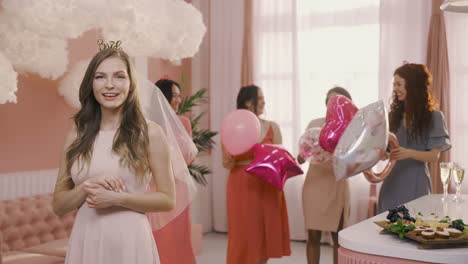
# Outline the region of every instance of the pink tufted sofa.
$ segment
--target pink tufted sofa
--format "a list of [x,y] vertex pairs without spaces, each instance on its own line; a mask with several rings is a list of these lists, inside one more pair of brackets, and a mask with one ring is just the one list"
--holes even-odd
[[71,213],[61,217],[56,216],[52,209],[52,194],[45,194],[11,200],[6,200],[0,201],[0,264],[53,264],[64,263],[68,239],[75,218],[76,212]]

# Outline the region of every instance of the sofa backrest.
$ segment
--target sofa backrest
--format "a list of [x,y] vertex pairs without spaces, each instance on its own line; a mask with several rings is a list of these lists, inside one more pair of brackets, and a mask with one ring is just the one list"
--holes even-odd
[[4,239],[1,243],[1,252],[6,252],[14,250],[19,250],[54,240],[69,237],[75,217],[76,211],[68,214],[62,217],[58,217],[53,211],[52,206],[52,194],[45,194],[29,197],[25,197],[12,200],[4,200],[0,201],[0,239]]

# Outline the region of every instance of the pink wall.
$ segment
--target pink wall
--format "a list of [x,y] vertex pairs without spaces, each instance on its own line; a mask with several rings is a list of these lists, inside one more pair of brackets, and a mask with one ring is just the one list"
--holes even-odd
[[[32,73],[19,74],[17,98],[18,104],[0,104],[0,173],[50,169],[58,167],[59,156],[67,131],[72,123],[71,118],[76,111],[69,107],[58,93],[57,88],[60,80],[49,80]],[[190,93],[191,59],[184,59],[181,66],[173,66],[169,62],[153,59],[149,59],[148,68],[150,80],[155,81],[166,74],[178,81],[181,73],[186,74],[187,84],[184,94]],[[96,41],[100,34],[96,29],[88,32],[78,39],[69,41],[69,67],[80,60],[92,57],[97,51]]]
[[57,81],[46,80],[34,74],[27,75],[23,74],[19,76],[19,86],[17,94],[18,99],[18,104],[12,104],[0,105],[0,120],[1,124],[0,139],[1,152],[0,153],[0,173],[22,171],[45,169],[57,167],[58,155],[69,123],[67,120],[72,114],[71,108],[67,107],[60,96],[56,93]]

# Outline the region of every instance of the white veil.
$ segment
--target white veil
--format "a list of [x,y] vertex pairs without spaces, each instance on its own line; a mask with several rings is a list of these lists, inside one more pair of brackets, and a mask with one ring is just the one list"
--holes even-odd
[[[193,199],[196,192],[196,186],[191,175],[187,167],[195,158],[198,151],[196,146],[193,142],[191,137],[185,129],[180,120],[159,88],[154,84],[142,76],[138,75],[137,85],[141,104],[146,118],[156,123],[161,126],[166,135],[170,151],[171,161],[176,183],[176,206],[171,212],[147,213],[149,219],[153,230],[156,230],[164,226],[184,211]],[[155,191],[154,184],[150,184],[150,191]]]

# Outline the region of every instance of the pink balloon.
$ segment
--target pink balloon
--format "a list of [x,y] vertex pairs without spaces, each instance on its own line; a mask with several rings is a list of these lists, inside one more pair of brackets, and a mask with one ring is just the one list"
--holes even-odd
[[226,150],[232,155],[236,155],[241,154],[247,151],[254,146],[254,145],[258,140],[260,136],[260,123],[258,118],[252,112],[243,109],[239,109],[229,113],[227,117],[223,120],[221,132],[221,136],[222,142]]
[[319,141],[319,136],[321,132],[321,128],[317,127],[314,127],[309,129],[300,137],[299,142],[299,153],[304,159],[308,161],[312,164],[318,164],[326,162],[331,160],[332,156],[331,152],[326,151],[320,146]]
[[297,175],[303,174],[303,172],[290,153],[281,147],[267,144],[255,144],[252,150],[254,153],[254,161],[244,170],[250,174],[256,176],[269,183],[278,190],[282,190],[287,179]]
[[344,132],[349,123],[357,111],[357,107],[353,104],[351,100],[344,96],[336,95],[330,99],[327,108],[326,121],[324,126],[321,132],[319,140],[320,145],[323,149],[332,153],[338,143],[340,138]]

